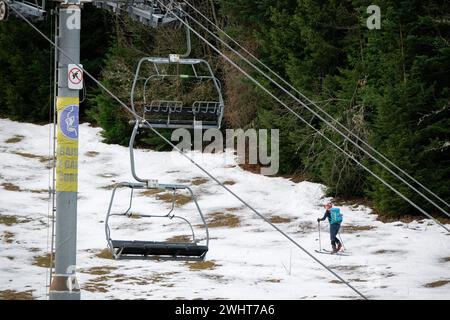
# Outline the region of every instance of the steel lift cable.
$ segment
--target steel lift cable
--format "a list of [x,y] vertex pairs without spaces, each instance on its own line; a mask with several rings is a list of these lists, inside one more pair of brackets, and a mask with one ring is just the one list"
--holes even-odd
[[[52,146],[53,147],[52,154],[52,175],[51,196],[52,204],[51,227],[51,244],[50,261],[49,272],[49,284],[51,283],[53,275],[53,269],[55,246],[55,225],[56,219],[55,215],[56,209],[56,159],[57,125],[57,88],[58,66],[58,53],[55,47],[52,54],[54,54],[53,61],[54,64],[53,69],[54,73],[53,75],[54,79],[53,84],[53,104],[52,108],[53,114],[53,124],[52,122],[53,133],[52,137],[53,141]],[[54,18],[54,31],[55,43],[57,43],[59,26],[58,25],[58,19]],[[53,12],[53,16],[57,14],[56,8]],[[50,293],[50,284],[49,289],[48,296]]]
[[[450,230],[407,197],[380,177],[373,172],[366,166],[361,163],[350,154],[344,150],[335,143],[328,138],[319,130],[315,128],[290,107],[282,101],[271,92],[262,84],[242,68],[237,65],[238,64],[221,51],[205,38],[199,34],[196,30],[192,28],[191,31],[195,33],[198,37],[237,69],[249,79],[264,91],[271,96],[274,100],[278,102],[308,126],[312,128],[316,132],[323,137],[330,143],[333,145],[345,155],[354,161],[378,180],[388,187],[391,190],[414,207],[419,211],[432,220],[438,225],[450,233]],[[334,128],[330,123],[325,120],[324,121]],[[351,142],[357,146],[355,142],[351,140]],[[319,115],[313,111],[309,108],[314,114]]]
[[[75,63],[79,67],[83,69],[84,73],[102,89],[121,105],[127,111],[136,118],[142,119],[142,124],[146,125],[150,129],[157,135],[198,168],[214,181],[237,199],[286,238],[334,276],[358,295],[365,300],[368,300],[368,298],[340,276],[334,271],[317,258],[274,224],[272,223],[260,213],[226,186],[222,183],[194,160],[177,147],[137,114],[131,110],[128,106],[115,95],[98,80],[86,70],[81,67],[80,65]],[[50,39],[19,12],[16,11],[19,17],[23,20],[45,39],[49,42],[70,61],[75,62],[69,55]]]
[[[52,150],[52,127],[53,126],[49,125],[48,134],[48,159],[47,163],[48,167],[48,192],[47,215],[47,223],[46,246],[46,252],[50,252],[50,237],[51,221],[53,212],[52,199],[52,185],[51,181],[52,177],[52,157],[53,159]],[[49,100],[50,102],[48,114],[48,123],[51,124],[53,123],[53,104],[52,102],[54,98],[54,88],[55,80],[53,76],[54,69],[50,67],[49,80]],[[51,66],[53,65],[54,49],[52,45],[50,45],[49,64]],[[47,271],[45,278],[46,284],[45,296],[48,294],[47,288],[50,288],[49,274]],[[50,37],[53,37],[53,16],[50,19]]]
[[[329,122],[313,110],[306,104],[276,82],[260,69],[241,54],[230,46],[214,33],[203,25],[203,24],[194,18],[186,12],[182,10],[185,15],[197,24],[211,35],[217,40],[223,44],[261,74],[285,93],[302,105],[305,108],[342,136],[345,139],[351,143],[367,155],[377,163],[402,182],[434,206],[443,213],[449,217],[450,217],[450,214],[444,210],[441,206],[437,204],[396,173],[358,144],[337,128],[330,122]],[[336,123],[340,123],[338,121],[333,118]]]
[[385,155],[378,151],[365,141],[328,113],[315,102],[311,100],[302,93],[286,80],[284,79],[263,62],[236,41],[223,30],[207,17],[199,10],[189,3],[188,1],[184,0],[184,4],[185,3],[200,15],[207,21],[211,24],[221,33],[252,58],[291,89],[301,96],[302,98],[306,100],[308,105],[312,105],[314,106],[331,120],[354,137],[360,142],[374,152],[383,159],[427,192],[433,196],[443,204],[449,208],[450,208],[450,204],[440,197],[417,180],[386,157]]

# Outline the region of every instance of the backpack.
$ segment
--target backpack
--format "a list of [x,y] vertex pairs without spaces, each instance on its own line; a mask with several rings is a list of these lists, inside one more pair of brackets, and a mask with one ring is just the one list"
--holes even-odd
[[330,212],[330,224],[332,224],[341,223],[343,220],[343,216],[340,212],[340,209],[338,208],[334,208],[334,207],[329,210]]

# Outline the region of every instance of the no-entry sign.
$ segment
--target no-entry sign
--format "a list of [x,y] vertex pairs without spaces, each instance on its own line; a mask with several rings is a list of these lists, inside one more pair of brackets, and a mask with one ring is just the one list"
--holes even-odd
[[69,89],[75,90],[79,90],[83,89],[83,72],[82,65],[69,64],[68,67],[68,85]]

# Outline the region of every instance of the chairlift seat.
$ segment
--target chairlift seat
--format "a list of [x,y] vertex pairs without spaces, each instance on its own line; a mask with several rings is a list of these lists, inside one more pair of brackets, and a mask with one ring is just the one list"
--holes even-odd
[[157,256],[170,256],[174,257],[178,256],[185,257],[203,257],[207,252],[209,247],[202,245],[198,245],[194,243],[176,243],[164,242],[142,241],[133,241],[111,240],[112,246],[121,255]]
[[185,115],[193,115],[197,116],[202,115],[207,115],[216,116],[220,111],[220,104],[216,102],[204,101],[198,101],[194,102],[192,106],[185,106],[179,101],[152,101],[152,103],[144,107],[144,111],[145,115],[150,114],[159,114],[168,115],[172,114]]
[[195,122],[191,120],[181,120],[161,119],[154,119],[150,120],[146,120],[152,127],[157,128],[166,128],[169,126],[172,128],[195,128],[200,125],[200,121],[201,121],[201,126],[203,129],[216,128],[217,128],[217,121],[212,121],[197,120],[197,122]]
[[212,101],[195,101],[192,105],[186,106],[180,101],[173,101],[155,100],[148,105],[144,106],[144,118],[153,126],[157,128],[164,128],[168,126],[173,127],[185,128],[194,127],[196,122],[201,122],[203,128],[217,128],[218,124],[217,119],[221,109],[220,103]]

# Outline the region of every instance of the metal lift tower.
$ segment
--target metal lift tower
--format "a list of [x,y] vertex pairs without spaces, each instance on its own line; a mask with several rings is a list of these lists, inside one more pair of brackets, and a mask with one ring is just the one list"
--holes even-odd
[[76,277],[76,255],[77,219],[78,166],[79,110],[79,90],[76,86],[82,84],[83,72],[79,66],[80,58],[80,43],[81,15],[80,0],[69,0],[60,4],[59,9],[59,27],[58,44],[59,48],[57,58],[58,63],[57,122],[57,146],[56,153],[57,157],[56,172],[56,228],[55,251],[55,269],[50,288],[50,300],[73,300],[80,299],[80,291]]
[[[56,190],[52,190],[56,197],[55,269],[51,277],[50,292],[49,296],[51,300],[77,300],[82,297],[76,276],[77,206],[78,180],[78,150],[79,128],[79,91],[83,86],[83,69],[80,62],[81,7],[86,3],[93,3],[96,7],[108,10],[117,14],[124,13],[143,24],[152,27],[157,27],[175,22],[176,18],[171,15],[153,0],[109,1],[101,0],[57,0],[59,9],[58,32],[55,43],[58,47],[57,54],[57,81],[58,87],[56,100],[57,118],[56,138],[57,142],[56,155],[57,159],[56,168]],[[14,15],[34,21],[42,20],[46,17],[45,0],[36,0],[32,2],[20,0],[0,0],[0,20],[7,20],[9,15]],[[179,14],[180,3],[173,1],[166,0],[171,10]]]

